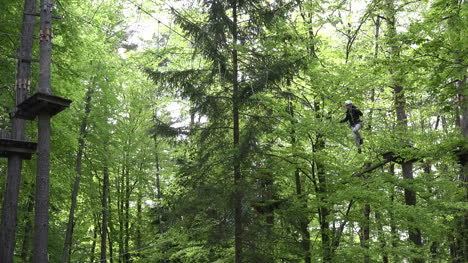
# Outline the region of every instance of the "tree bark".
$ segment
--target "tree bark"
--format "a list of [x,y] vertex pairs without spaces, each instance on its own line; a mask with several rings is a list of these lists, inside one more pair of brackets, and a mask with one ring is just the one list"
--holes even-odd
[[33,258],[33,263],[43,263],[48,262],[48,221],[49,217],[48,213],[49,203],[49,191],[50,169],[50,116],[47,112],[38,114],[38,144],[37,148],[38,154],[37,163],[36,190],[35,213],[35,228]]
[[161,235],[162,233],[162,206],[161,208],[162,200],[161,177],[160,170],[159,158],[158,147],[156,136],[154,136],[155,148],[155,156],[156,176],[156,182],[158,206],[157,208],[158,214],[158,230]]
[[[468,98],[466,86],[466,77],[465,77],[457,82],[457,87],[459,91],[459,95],[460,115],[461,113],[460,122],[460,129],[464,140],[468,140]],[[457,239],[457,243],[461,245],[457,248],[457,262],[468,262],[468,212],[465,212],[464,215],[458,217],[456,221],[459,222],[460,234]],[[461,186],[465,188],[465,197],[464,202],[468,202],[468,150],[466,146],[461,149],[460,162],[460,176]]]
[[[400,137],[400,141],[403,147],[407,146],[409,141],[405,138],[408,125],[407,120],[407,116],[405,108],[406,104],[406,100],[403,86],[401,84],[401,78],[394,68],[390,68],[390,72],[392,76],[392,84],[390,85],[394,91],[394,102],[397,125],[396,123],[397,132]],[[390,48],[390,58],[394,63],[395,66],[399,56],[399,50],[396,38],[397,34],[396,29],[396,10],[394,4],[394,0],[386,0],[386,5],[385,12],[386,10],[387,33],[388,41]],[[410,227],[408,230],[409,239],[418,247],[422,246],[421,231],[416,227]],[[402,165],[403,178],[409,182],[413,182],[413,163],[410,161],[406,161]],[[416,206],[416,194],[414,190],[407,188],[404,189],[405,200],[405,204],[409,206]],[[419,255],[412,256],[411,262],[418,263],[424,262]],[[414,217],[408,219],[412,225],[416,219]]]
[[380,244],[380,246],[382,250],[382,262],[385,263],[389,263],[389,259],[388,255],[385,251],[385,249],[387,245],[387,243],[385,239],[383,226],[382,225],[380,222],[380,214],[377,212],[375,212],[375,218],[377,222],[378,230],[378,240]]
[[370,261],[369,247],[370,237],[370,213],[371,209],[369,204],[364,204],[363,207],[362,211],[364,219],[362,220],[364,220],[361,224],[360,234],[361,246],[361,247],[365,249],[365,253],[363,256],[363,262],[365,263],[369,263]]
[[74,216],[77,200],[79,189],[80,181],[82,173],[82,159],[85,145],[85,141],[87,125],[87,120],[90,113],[91,105],[91,100],[93,89],[90,85],[87,90],[85,97],[84,117],[81,123],[80,132],[79,130],[78,146],[75,169],[76,174],[73,189],[71,200],[71,204],[65,237],[64,245],[62,255],[62,263],[66,263],[69,261],[71,254],[71,249],[73,231],[74,221]]
[[[309,221],[308,215],[299,221],[299,230],[302,237],[302,241],[301,241],[304,254],[304,263],[311,263],[312,259],[310,253],[311,244],[310,237],[310,233],[308,229]],[[296,194],[298,198],[302,203],[305,210],[307,210],[307,199],[303,196],[302,183],[299,169],[296,169],[294,175],[295,178]],[[291,142],[294,148],[296,145],[297,139],[295,134],[296,132],[294,128],[294,106],[292,102],[290,97],[288,97],[288,107],[290,116],[291,116],[293,128],[291,131]]]
[[112,212],[111,214],[112,208],[112,203],[111,196],[108,192],[107,206],[108,212],[107,218],[108,224],[107,222],[108,228],[108,236],[107,234],[108,240],[108,245],[109,251],[110,263],[112,263],[114,259],[113,256],[113,251],[114,253],[113,246],[113,235],[114,237],[116,231],[115,230],[112,218]]
[[[391,245],[393,249],[397,249],[398,245],[398,241],[400,240],[400,235],[398,234],[395,217],[394,212],[393,214],[393,209],[389,209],[388,213],[389,213],[390,230],[391,236]],[[393,185],[390,191],[390,200],[392,204],[395,202],[395,188]],[[392,162],[389,167],[389,172],[392,176],[396,176],[395,171],[395,166]],[[394,262],[400,262],[400,258],[398,254],[396,253],[395,252],[393,259]]]
[[125,179],[125,202],[124,227],[125,231],[124,242],[124,261],[125,263],[129,263],[130,262],[130,258],[131,256],[129,252],[130,251],[129,247],[130,237],[130,205],[130,197],[131,193],[130,184],[130,180],[129,167],[126,168]]
[[[461,135],[466,142],[468,138],[468,91],[466,87],[466,67],[459,67],[459,71],[458,73],[461,77],[455,83],[458,93],[458,105],[459,116],[458,116]],[[457,258],[453,262],[468,262],[468,212],[465,211],[464,213],[456,218],[457,226],[459,234],[456,240],[457,245],[456,254]],[[453,31],[450,41],[457,43],[464,43],[463,41],[466,36],[460,27],[461,20],[464,19],[461,14],[464,14],[461,10],[464,2],[453,0],[447,5],[447,8],[453,9],[454,15],[449,17],[448,22],[450,30]],[[465,195],[464,202],[468,202],[468,147],[462,145],[460,152],[460,174],[459,178],[461,187],[465,187]],[[453,54],[455,63],[458,65],[463,65],[466,61],[462,49],[455,49]]]
[[[310,263],[313,261],[312,260],[310,252],[311,244],[310,237],[310,233],[308,229],[309,221],[308,217],[307,217],[299,221],[299,230],[301,234],[302,238],[302,248],[304,252],[304,262],[306,263]],[[299,169],[295,170],[296,193],[296,194],[301,201],[302,199],[304,209],[307,209],[307,200],[304,198],[302,188],[300,173]]]
[[108,212],[108,206],[107,202],[109,186],[109,173],[107,161],[104,166],[103,175],[102,196],[101,202],[102,206],[102,213],[101,234],[101,245],[100,262],[106,262],[106,250],[107,232],[107,228],[108,220],[107,222]]
[[243,197],[242,190],[241,163],[239,153],[240,153],[239,144],[240,137],[239,116],[239,94],[238,71],[238,53],[235,47],[238,41],[237,20],[238,0],[232,0],[232,15],[233,19],[232,32],[233,41],[232,58],[232,86],[233,84],[232,99],[233,135],[234,158],[233,159],[234,185],[235,193],[234,201],[235,223],[234,237],[235,249],[235,263],[241,263],[243,260],[243,226],[242,222],[243,218],[242,213],[242,201]]
[[[35,216],[35,228],[33,258],[33,263],[43,263],[48,262],[48,225],[49,191],[50,169],[50,113],[46,112],[42,112],[38,114],[38,130],[37,159],[36,193]],[[52,32],[52,12],[53,6],[51,0],[41,0],[40,3],[40,62],[39,83],[37,91],[47,94],[52,94],[50,87],[51,68]]]
[[25,218],[24,231],[24,236],[22,242],[21,256],[20,256],[23,262],[30,262],[31,260],[30,246],[32,237],[32,225],[33,227],[32,217],[34,206],[34,198],[32,195],[28,195],[29,197],[27,203],[27,214]]
[[[15,239],[17,215],[20,187],[22,164],[22,160],[19,155],[13,154],[8,159],[8,164],[4,197],[3,201],[0,231],[0,258],[6,263],[13,262],[13,256],[16,241]],[[15,93],[16,99],[15,101],[16,105],[24,101],[29,92],[30,84],[30,79],[32,50],[35,20],[33,16],[27,15],[23,15],[22,36],[20,46],[20,50],[18,53],[18,70],[16,78]],[[12,139],[20,140],[24,140],[25,134],[25,121],[18,118],[13,118],[12,123]],[[24,7],[24,14],[36,12],[36,0],[26,0]]]
[[[143,225],[142,219],[143,215],[142,210],[142,196],[141,191],[138,191],[137,202],[137,210],[135,237],[135,248],[138,250],[142,248],[142,234],[141,229]],[[136,256],[139,256],[140,253],[138,252],[137,251]]]
[[90,257],[90,262],[94,262],[95,258],[95,254],[97,239],[98,232],[100,232],[99,229],[99,222],[98,218],[94,217],[97,218],[94,221],[96,228],[93,229],[93,237],[91,246]]

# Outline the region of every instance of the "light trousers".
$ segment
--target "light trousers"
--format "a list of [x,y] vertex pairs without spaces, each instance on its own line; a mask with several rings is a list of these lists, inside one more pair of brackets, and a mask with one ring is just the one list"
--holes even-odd
[[362,139],[360,134],[359,131],[361,129],[362,125],[362,123],[358,123],[351,127],[352,133],[354,137],[355,143],[358,149],[361,149],[361,139]]

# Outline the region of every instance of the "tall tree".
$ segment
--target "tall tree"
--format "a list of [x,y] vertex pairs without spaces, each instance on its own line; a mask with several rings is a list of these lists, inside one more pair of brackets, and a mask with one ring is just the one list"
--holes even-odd
[[[392,82],[390,86],[394,91],[394,107],[395,105],[397,135],[403,148],[408,147],[410,143],[406,137],[408,126],[406,107],[405,91],[403,85],[403,81],[401,71],[391,67]],[[394,0],[387,0],[385,3],[385,16],[387,24],[387,36],[389,48],[389,56],[393,64],[398,63],[400,51],[397,35],[396,26],[397,9]],[[413,161],[409,160],[405,160],[402,164],[402,170],[403,178],[409,181],[409,185],[413,179],[414,181],[413,170]],[[421,230],[416,227],[411,226],[408,231],[409,239],[417,246],[422,246]],[[416,190],[409,188],[405,188],[405,204],[409,206],[416,206]],[[415,262],[424,262],[419,255],[415,255],[412,260]],[[417,219],[409,217],[409,221],[413,222]]]
[[76,173],[72,194],[71,200],[71,204],[65,237],[62,258],[62,263],[67,263],[69,260],[71,252],[72,237],[73,231],[73,227],[75,223],[74,218],[80,182],[82,174],[82,161],[84,152],[86,132],[88,124],[88,119],[91,109],[91,101],[94,88],[93,84],[89,86],[85,96],[84,115],[81,124],[79,133],[78,144],[78,149],[76,155],[76,165],[75,169]]
[[[13,262],[14,249],[16,244],[15,239],[19,198],[20,182],[22,171],[22,157],[18,154],[13,154],[8,159],[8,164],[6,180],[5,193],[3,200],[0,235],[0,243],[4,245],[0,249],[0,257],[7,262]],[[36,5],[36,0],[26,0],[24,6],[20,48],[17,56],[18,62],[18,67],[16,79],[15,94],[15,105],[22,103],[29,94],[31,80],[30,80],[33,49],[33,41],[35,18],[31,14],[35,13]],[[15,117],[12,120],[12,139],[19,140],[25,140],[25,120]]]

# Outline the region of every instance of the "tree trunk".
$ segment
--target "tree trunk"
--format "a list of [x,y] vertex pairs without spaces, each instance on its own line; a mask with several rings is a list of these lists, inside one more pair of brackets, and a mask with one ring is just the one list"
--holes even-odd
[[[142,211],[142,196],[141,191],[138,191],[137,204],[137,210],[135,232],[135,248],[138,250],[142,248],[142,234],[141,229],[143,224],[142,221],[143,214]],[[140,253],[138,251],[136,254],[137,258],[138,257]]]
[[[154,144],[154,149],[155,153],[154,157],[155,159],[156,179],[156,186],[157,210],[158,233],[162,234],[162,206],[161,208],[162,201],[161,182],[160,167],[159,160],[158,145],[158,141],[156,135],[153,136]],[[193,123],[193,120],[190,121],[192,123],[190,127],[192,127]],[[194,118],[194,116],[191,116],[192,119]]]
[[22,262],[30,262],[31,260],[30,246],[32,237],[32,225],[33,227],[32,217],[34,205],[34,199],[32,195],[28,195],[27,207],[26,212],[27,210],[27,213],[25,217],[24,232],[24,236],[22,242],[21,256]]
[[[397,72],[392,68],[390,72],[392,76],[392,84],[390,85],[394,91],[394,102],[396,114],[397,126],[396,124],[397,132],[400,137],[400,141],[403,147],[407,146],[408,142],[405,138],[408,125],[407,120],[407,116],[405,108],[406,104],[406,100],[403,86],[401,86],[402,79]],[[387,31],[388,41],[390,48],[390,59],[395,63],[399,57],[399,53],[398,44],[396,38],[397,34],[396,29],[396,11],[394,5],[394,0],[386,0],[386,19],[388,28]],[[408,230],[409,239],[418,247],[422,246],[422,242],[421,233],[419,229],[415,227],[410,227]],[[407,161],[402,164],[403,179],[413,182],[413,164],[411,161]],[[409,206],[416,206],[416,194],[414,190],[407,188],[404,189],[405,200],[405,204]],[[412,257],[412,262],[418,263],[423,262],[419,255],[417,255]],[[415,217],[409,219],[411,226],[415,221]]]
[[130,226],[130,199],[131,191],[130,187],[129,167],[126,168],[125,179],[125,206],[124,227],[125,231],[124,244],[124,261],[125,263],[129,263],[130,262],[130,258],[131,256],[129,252],[130,232],[129,230]]
[[91,246],[90,257],[90,262],[94,262],[95,258],[95,254],[97,239],[98,232],[100,232],[99,229],[99,221],[97,217],[95,217],[95,226],[96,226],[93,230],[93,237]]
[[[459,69],[457,73],[461,76],[456,82],[456,86],[458,93],[458,108],[459,114],[458,116],[461,133],[465,141],[468,140],[468,91],[466,87],[466,67],[458,67]],[[451,44],[456,46],[456,43],[466,43],[466,35],[460,27],[460,23],[464,18],[462,17],[463,13],[462,9],[463,4],[466,4],[462,1],[453,0],[446,4],[446,7],[454,10],[454,15],[451,15],[448,19],[449,28],[453,32],[451,35],[450,42],[455,42]],[[456,239],[457,247],[456,253],[457,257],[453,262],[468,262],[468,212],[464,211],[463,215],[457,216],[456,220],[459,234]],[[462,145],[459,159],[460,163],[460,175],[459,179],[461,183],[460,185],[465,188],[465,197],[464,202],[468,202],[468,147]],[[459,49],[455,49],[453,54],[455,63],[458,65],[463,65],[467,62],[463,52],[463,48]]]
[[[310,233],[308,229],[309,221],[308,215],[299,221],[299,230],[301,234],[302,240],[301,242],[304,254],[304,263],[311,263],[310,246],[311,248]],[[300,169],[296,169],[294,174],[295,176],[296,194],[298,198],[302,203],[305,210],[307,210],[307,199],[303,195],[302,185],[300,173]],[[288,97],[288,105],[289,113],[291,117],[293,128],[294,126],[294,106],[292,102],[290,97]],[[296,141],[297,141],[295,133],[296,133],[294,127],[291,131],[291,142],[294,148],[296,145]]]
[[[312,259],[310,253],[311,244],[310,237],[310,233],[308,229],[309,221],[308,217],[303,218],[305,219],[300,220],[299,225],[299,230],[301,234],[302,238],[302,247],[304,254],[304,262],[307,263],[311,263]],[[296,193],[296,194],[301,201],[302,199],[304,209],[307,209],[307,200],[303,195],[301,178],[300,177],[300,173],[299,169],[295,170]]]
[[103,173],[102,198],[101,200],[102,204],[102,214],[101,235],[101,247],[100,262],[107,262],[106,259],[106,247],[107,235],[107,228],[108,220],[107,222],[108,210],[108,206],[107,202],[109,187],[109,174],[108,165],[106,161],[104,168]]
[[[333,262],[333,255],[334,251],[333,246],[333,236],[332,229],[330,226],[329,215],[331,214],[327,204],[328,202],[328,190],[327,179],[323,164],[322,165],[321,160],[315,159],[312,164],[313,168],[314,178],[317,178],[317,182],[315,188],[320,204],[318,208],[320,231],[321,236],[322,254],[322,258],[323,262]],[[313,152],[319,152],[325,148],[325,141],[322,134],[316,134],[315,142],[313,142]],[[318,102],[314,102],[314,110],[316,119],[322,118],[320,111],[320,106]]]
[[[110,263],[113,263],[114,258],[113,255],[113,245],[111,235],[110,228],[107,230],[109,231],[107,237],[108,237],[109,249],[109,253]],[[109,206],[109,210],[110,212],[110,207]],[[109,214],[110,215],[112,213],[109,213]],[[109,219],[110,221],[110,218]]]
[[[13,262],[13,256],[16,241],[15,240],[17,214],[19,197],[22,166],[22,160],[19,155],[15,154],[8,157],[8,164],[4,197],[3,201],[1,222],[0,229],[0,259],[6,263]],[[18,70],[16,78],[15,94],[16,98],[16,105],[24,101],[29,92],[30,84],[30,79],[32,51],[35,19],[32,15],[23,15],[22,34],[20,46],[20,50],[18,53]],[[20,140],[24,140],[25,134],[25,121],[17,118],[13,118],[12,123],[12,139]],[[29,13],[34,13],[36,8],[36,0],[26,0],[24,7],[24,14]]]
[[[124,180],[125,166],[122,166],[122,171],[119,171],[120,177],[121,178],[118,178],[119,183],[115,184],[117,185],[117,201],[118,223],[118,235],[117,239],[119,255],[124,253],[124,214],[123,216],[124,210],[124,201],[123,192],[124,190],[121,182]],[[121,259],[120,257],[118,262],[122,262],[122,257]]]
[[[49,192],[50,170],[50,122],[51,116],[49,112],[42,112],[38,114],[38,132],[37,155],[36,197],[35,212],[35,228],[33,258],[33,263],[43,263],[48,262],[48,226]],[[37,91],[46,94],[52,94],[50,86],[51,69],[52,31],[51,23],[52,21],[52,9],[53,5],[51,0],[40,0],[40,28],[41,32],[40,41],[40,62],[39,83]]]
[[43,263],[48,262],[48,222],[49,217],[48,213],[49,203],[49,191],[50,169],[50,114],[46,112],[38,114],[38,141],[37,150],[38,154],[37,161],[36,192],[35,209],[35,227],[33,261],[33,263]]
[[110,259],[110,263],[112,263],[114,259],[113,256],[113,236],[114,236],[116,231],[115,230],[112,218],[112,203],[111,196],[108,192],[108,201],[107,205],[108,215],[108,236],[107,234],[108,239],[109,255]]
[[320,201],[323,204],[318,208],[319,215],[320,231],[321,233],[322,253],[323,262],[332,262],[333,256],[333,252],[331,238],[331,234],[330,223],[328,217],[330,213],[329,209],[324,205],[327,201],[326,194],[327,196],[326,178],[324,173],[319,172],[317,173],[319,186],[318,187],[318,193]]
[[[235,253],[235,263],[241,263],[243,260],[243,242],[242,238],[243,234],[243,226],[242,222],[243,218],[242,213],[242,201],[243,197],[242,190],[241,166],[239,152],[240,154],[239,143],[240,138],[239,115],[239,94],[238,71],[238,54],[236,48],[232,48],[232,81],[233,87],[232,96],[233,136],[233,141],[234,153],[233,164],[235,197],[234,204],[235,213],[234,217],[235,223],[234,237]],[[237,29],[237,14],[238,4],[237,0],[232,0],[232,11],[233,23],[232,28],[233,46],[237,45],[238,34]]]
[[[397,249],[398,245],[398,241],[400,240],[400,236],[397,230],[397,228],[395,220],[395,216],[393,212],[393,208],[388,211],[389,215],[390,227],[392,249]],[[390,191],[390,200],[392,204],[395,202],[395,188],[393,185]],[[396,176],[395,171],[395,164],[391,163],[389,167],[389,172],[392,176]],[[394,262],[399,262],[400,258],[398,254],[396,253],[395,252],[393,259]]]
[[[466,76],[461,80],[457,81],[457,87],[459,91],[459,101],[461,117],[460,118],[460,127],[461,133],[464,139],[468,141],[468,98],[466,86]],[[457,243],[460,244],[457,254],[459,262],[468,262],[468,212],[466,212],[455,221],[459,222],[459,230],[460,234],[457,239]],[[465,197],[464,201],[468,203],[468,150],[466,147],[461,149],[460,158],[460,179],[462,187],[465,187]]]
[[363,257],[363,262],[365,263],[369,263],[370,261],[369,245],[370,239],[370,206],[369,204],[365,204],[362,209],[364,220],[361,224],[360,234],[361,246],[365,251]]
[[382,250],[382,262],[385,263],[389,263],[389,259],[388,255],[385,251],[385,249],[387,245],[384,234],[384,230],[382,225],[380,222],[380,214],[377,212],[375,212],[375,218],[377,223],[378,229],[378,240],[380,244],[380,246]]
[[85,145],[85,141],[87,125],[87,120],[90,113],[91,105],[91,100],[93,89],[90,85],[87,90],[86,95],[84,111],[85,114],[81,123],[78,140],[78,148],[76,158],[76,163],[75,168],[76,174],[73,189],[71,200],[71,204],[65,237],[64,245],[62,253],[62,263],[66,263],[70,260],[73,230],[74,220],[74,216],[77,200],[79,189],[80,181],[82,173],[82,159]]

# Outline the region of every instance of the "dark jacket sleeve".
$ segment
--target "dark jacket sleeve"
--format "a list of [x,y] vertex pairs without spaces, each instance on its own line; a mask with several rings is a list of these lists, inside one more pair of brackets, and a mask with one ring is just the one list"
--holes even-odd
[[348,119],[348,115],[346,112],[346,115],[344,119],[340,121],[339,122],[339,123],[343,123],[347,121]]
[[361,109],[355,108],[354,111],[355,109],[355,113],[359,116],[363,116],[363,113],[359,110]]

